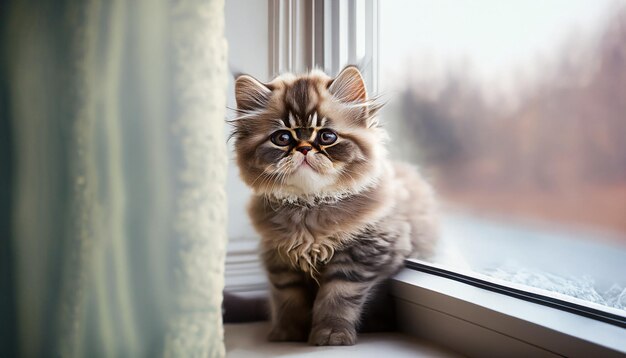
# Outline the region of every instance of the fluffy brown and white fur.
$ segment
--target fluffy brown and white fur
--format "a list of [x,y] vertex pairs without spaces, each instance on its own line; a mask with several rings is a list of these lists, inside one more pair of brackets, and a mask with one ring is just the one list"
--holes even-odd
[[237,78],[235,90],[239,117],[234,120],[235,149],[241,177],[254,191],[249,210],[253,224],[262,237],[261,253],[271,286],[271,314],[272,326],[269,339],[275,341],[307,341],[316,345],[351,345],[356,342],[357,330],[364,307],[378,285],[398,271],[407,257],[429,255],[436,236],[436,224],[432,189],[412,167],[391,162],[387,157],[384,142],[387,136],[376,120],[377,104],[368,99],[363,79],[357,67],[348,66],[334,79],[317,70],[302,76],[285,74],[264,85],[246,74]]

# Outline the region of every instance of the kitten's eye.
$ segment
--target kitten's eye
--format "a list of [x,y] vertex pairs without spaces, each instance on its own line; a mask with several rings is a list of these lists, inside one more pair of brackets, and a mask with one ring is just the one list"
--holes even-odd
[[282,146],[286,146],[292,143],[293,138],[292,137],[290,132],[285,130],[281,130],[272,134],[271,139],[272,142],[277,145]]
[[337,136],[333,131],[329,130],[323,130],[319,132],[318,137],[319,140],[322,145],[329,145],[333,143],[337,140]]

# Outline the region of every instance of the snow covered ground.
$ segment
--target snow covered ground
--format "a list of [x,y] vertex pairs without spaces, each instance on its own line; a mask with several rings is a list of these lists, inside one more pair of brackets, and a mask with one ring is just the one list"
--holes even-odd
[[445,217],[442,223],[443,235],[442,243],[448,251],[452,250],[454,254],[441,263],[460,270],[469,270],[494,278],[518,284],[526,285],[620,310],[626,315],[626,247],[610,243],[620,241],[606,237],[606,233],[564,229],[531,223],[509,222],[463,214],[453,214]]

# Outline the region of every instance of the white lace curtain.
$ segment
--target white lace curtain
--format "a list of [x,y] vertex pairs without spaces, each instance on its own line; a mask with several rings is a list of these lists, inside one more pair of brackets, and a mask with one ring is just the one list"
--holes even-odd
[[223,0],[89,0],[5,1],[0,6],[0,22],[2,26],[1,105],[2,145],[4,164],[0,178],[10,189],[1,209],[7,211],[7,240],[2,240],[2,309],[2,347],[6,352],[28,356],[223,356],[221,313],[226,232],[226,198],[224,190],[227,160],[223,125],[225,113],[227,77]]

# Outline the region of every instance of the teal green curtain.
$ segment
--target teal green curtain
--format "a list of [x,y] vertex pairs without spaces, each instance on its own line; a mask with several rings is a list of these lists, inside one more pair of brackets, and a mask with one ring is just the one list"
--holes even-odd
[[2,351],[10,356],[224,356],[221,310],[226,233],[226,151],[223,125],[225,117],[227,74],[223,0],[111,0],[46,0],[38,1],[4,1],[0,6],[2,33],[0,103],[1,214],[1,297]]

